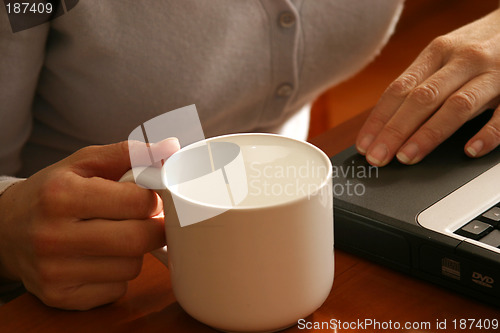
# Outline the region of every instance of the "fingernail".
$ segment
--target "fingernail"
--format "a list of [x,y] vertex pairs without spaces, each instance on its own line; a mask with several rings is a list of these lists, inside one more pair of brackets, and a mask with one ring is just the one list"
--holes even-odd
[[171,137],[169,138],[165,139],[169,141],[174,141],[171,143],[176,144],[180,146],[180,143],[178,138],[176,137]]
[[170,137],[165,139],[164,139],[160,141],[152,143],[151,146],[156,146],[167,143],[170,145],[171,144],[176,145],[180,145],[179,141],[177,137]]
[[367,160],[372,164],[378,166],[383,165],[388,154],[388,149],[386,145],[384,144],[377,144],[374,148],[370,150],[369,154],[367,156]]
[[164,144],[168,142],[169,146],[173,148],[180,149],[180,143],[178,139],[179,138],[173,137],[169,137],[157,143],[158,144]]
[[473,157],[475,157],[480,153],[484,146],[484,142],[481,140],[476,140],[466,149],[469,154]]
[[396,156],[399,161],[404,164],[413,164],[417,162],[417,155],[419,151],[419,148],[417,144],[413,143],[408,143],[410,144],[405,145],[402,149]]
[[368,147],[370,146],[374,139],[374,136],[369,134],[363,137],[360,142],[358,146],[357,144],[357,149],[360,153],[365,154],[366,154]]

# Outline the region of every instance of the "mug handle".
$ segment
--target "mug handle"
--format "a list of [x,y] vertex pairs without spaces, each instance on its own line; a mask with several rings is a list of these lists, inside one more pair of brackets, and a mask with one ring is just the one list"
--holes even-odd
[[[166,191],[165,187],[162,183],[161,178],[161,169],[153,167],[135,167],[127,171],[117,182],[131,182],[143,187],[150,189],[153,189],[161,198],[162,191]],[[159,260],[168,268],[167,246],[158,249],[150,252],[154,256]],[[139,176],[135,177],[134,178],[134,174]]]

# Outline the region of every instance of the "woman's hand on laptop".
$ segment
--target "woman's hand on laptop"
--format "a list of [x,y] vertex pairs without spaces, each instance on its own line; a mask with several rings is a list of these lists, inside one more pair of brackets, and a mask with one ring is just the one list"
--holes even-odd
[[481,19],[448,34],[437,38],[426,47],[406,71],[402,74],[388,87],[371,113],[358,135],[356,145],[359,152],[367,157],[369,163],[376,166],[384,166],[396,156],[399,161],[405,164],[416,164],[467,121],[489,108],[496,108],[492,118],[465,146],[465,153],[471,157],[478,157],[486,154],[496,148],[500,142],[500,8]]

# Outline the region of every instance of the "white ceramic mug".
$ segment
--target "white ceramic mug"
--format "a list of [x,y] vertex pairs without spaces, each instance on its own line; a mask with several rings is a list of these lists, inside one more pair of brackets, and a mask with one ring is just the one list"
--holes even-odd
[[[215,154],[214,147],[226,152],[220,160],[210,160],[210,170],[202,163],[196,163],[196,149],[184,160],[181,155],[190,149],[201,147],[199,143],[188,146],[175,153],[160,170],[164,190],[157,190],[164,203],[165,225],[168,250],[168,265],[175,297],[184,310],[197,320],[217,329],[232,332],[266,332],[279,330],[295,324],[319,308],[328,296],[332,286],[334,274],[332,182],[332,168],[328,157],[319,149],[308,143],[272,134],[234,134],[207,139],[201,143],[208,146],[209,152]],[[220,193],[225,187],[231,195],[230,202],[222,195],[210,195],[210,193]],[[130,172],[121,181],[134,180]],[[185,222],[191,210],[196,218]],[[135,181],[140,184],[149,183],[139,178]]]

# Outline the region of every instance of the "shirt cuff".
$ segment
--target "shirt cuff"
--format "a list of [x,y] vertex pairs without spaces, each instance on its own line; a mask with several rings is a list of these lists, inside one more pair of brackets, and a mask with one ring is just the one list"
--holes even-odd
[[0,196],[4,192],[11,186],[18,182],[25,180],[24,178],[18,178],[7,176],[0,176]]
[[[15,298],[25,292],[25,290],[22,283],[13,281],[7,281],[0,279],[0,305],[4,304]],[[0,176],[0,195],[11,186],[18,182],[19,182],[25,179],[6,176]]]

